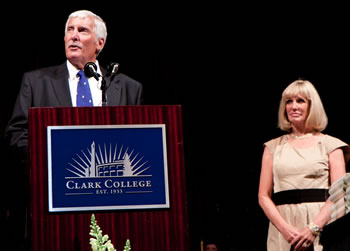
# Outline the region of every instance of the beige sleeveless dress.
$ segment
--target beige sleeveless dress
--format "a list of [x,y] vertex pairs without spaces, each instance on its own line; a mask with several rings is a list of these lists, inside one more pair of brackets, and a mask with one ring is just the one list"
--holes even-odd
[[[330,186],[329,178],[328,155],[337,148],[343,148],[346,163],[350,156],[350,149],[348,145],[337,138],[327,135],[321,135],[317,143],[311,147],[305,148],[295,148],[290,145],[287,140],[287,134],[269,141],[264,144],[273,155],[273,170],[274,192],[276,192],[293,189],[322,188],[328,189]],[[278,206],[277,207],[282,217],[290,224],[299,229],[303,228],[313,220],[319,212],[324,203],[312,202],[314,203],[287,204]],[[274,225],[270,223],[268,232],[267,251],[290,251],[290,246],[281,233],[276,229]],[[317,237],[314,243],[315,251],[320,251],[323,249],[319,241],[319,237]]]

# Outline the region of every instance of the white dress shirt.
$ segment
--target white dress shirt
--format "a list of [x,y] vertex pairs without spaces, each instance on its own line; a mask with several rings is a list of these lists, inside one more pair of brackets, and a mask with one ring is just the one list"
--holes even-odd
[[[77,87],[79,80],[79,76],[76,74],[80,71],[77,69],[67,60],[67,66],[69,75],[69,79],[68,77],[70,92],[71,96],[72,106],[75,107],[77,106]],[[92,96],[94,106],[102,106],[102,92],[100,88],[101,86],[101,80],[102,78],[100,77],[98,82],[94,77],[89,77],[88,80]],[[98,73],[102,76],[99,65],[98,61],[97,60],[95,63],[97,67],[97,73]]]

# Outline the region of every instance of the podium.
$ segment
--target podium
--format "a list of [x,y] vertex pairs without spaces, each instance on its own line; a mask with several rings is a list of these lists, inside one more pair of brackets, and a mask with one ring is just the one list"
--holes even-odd
[[[30,216],[29,223],[31,246],[31,251],[58,250],[92,250],[89,243],[90,235],[91,214],[95,214],[97,222],[104,234],[107,234],[117,250],[123,250],[126,240],[130,240],[132,250],[153,251],[189,251],[189,233],[184,162],[181,105],[169,105],[151,106],[129,106],[95,107],[91,108],[85,107],[30,108],[28,115],[29,148],[30,206]],[[165,124],[166,147],[167,157],[167,169],[170,207],[164,208],[122,210],[92,210],[68,212],[49,212],[48,199],[48,173],[47,126],[112,125],[145,125],[147,124]]]

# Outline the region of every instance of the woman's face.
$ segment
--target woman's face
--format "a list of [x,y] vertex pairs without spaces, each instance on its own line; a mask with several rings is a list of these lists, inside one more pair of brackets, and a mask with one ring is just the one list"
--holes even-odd
[[310,101],[302,96],[301,95],[297,95],[297,96],[289,98],[286,101],[286,111],[288,119],[292,124],[298,124],[305,123],[309,113],[309,109]]

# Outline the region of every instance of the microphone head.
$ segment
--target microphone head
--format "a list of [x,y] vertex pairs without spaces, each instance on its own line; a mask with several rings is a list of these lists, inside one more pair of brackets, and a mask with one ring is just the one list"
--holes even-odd
[[92,62],[89,62],[85,64],[84,69],[84,74],[85,74],[87,78],[94,77],[97,81],[99,77],[99,74],[95,71],[97,71],[97,66],[96,64]]
[[107,67],[107,76],[113,76],[117,74],[119,68],[119,64],[114,62],[110,63]]

